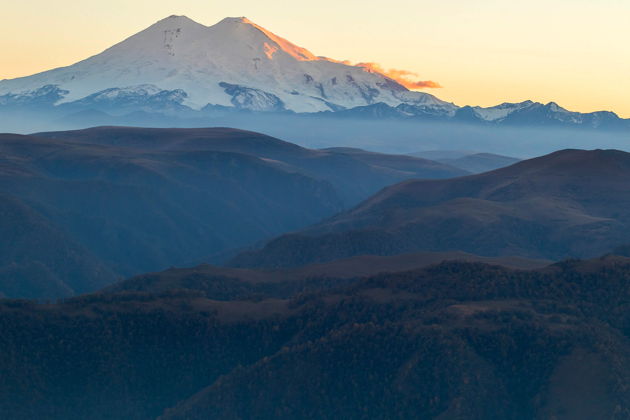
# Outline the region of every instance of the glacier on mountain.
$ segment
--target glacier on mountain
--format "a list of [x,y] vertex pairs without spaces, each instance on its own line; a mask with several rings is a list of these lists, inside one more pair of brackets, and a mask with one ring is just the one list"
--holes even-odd
[[350,108],[381,102],[394,106],[404,103],[455,110],[455,106],[426,93],[411,91],[387,76],[360,66],[354,66],[315,55],[306,49],[299,47],[244,18],[227,18],[212,26],[205,26],[183,16],[170,16],[97,55],[72,65],[17,79],[0,81],[0,96],[8,100],[7,95],[23,95],[46,86],[52,86],[64,93],[55,100],[56,105],[84,100],[103,100],[114,94],[119,99],[124,92],[131,93],[135,90],[141,99],[148,96],[147,86],[169,92],[182,92],[180,104],[197,111],[210,104],[262,111],[290,110],[296,112],[314,112]]

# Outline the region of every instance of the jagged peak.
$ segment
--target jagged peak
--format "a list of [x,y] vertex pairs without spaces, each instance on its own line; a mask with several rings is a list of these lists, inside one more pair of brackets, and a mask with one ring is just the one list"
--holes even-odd
[[557,103],[552,101],[548,103],[544,106],[554,112],[570,112],[558,104]]

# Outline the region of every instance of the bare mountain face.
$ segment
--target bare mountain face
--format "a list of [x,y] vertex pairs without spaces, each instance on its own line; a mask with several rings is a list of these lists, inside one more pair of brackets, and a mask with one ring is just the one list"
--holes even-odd
[[438,181],[409,181],[387,188],[353,209],[306,230],[280,237],[268,243],[262,250],[244,253],[231,262],[239,266],[292,266],[365,254],[391,255],[422,250],[433,251],[460,250],[488,256],[511,255],[553,259],[600,255],[626,243],[630,230],[630,186],[627,181],[630,176],[630,154],[614,150],[565,150],[483,174]]

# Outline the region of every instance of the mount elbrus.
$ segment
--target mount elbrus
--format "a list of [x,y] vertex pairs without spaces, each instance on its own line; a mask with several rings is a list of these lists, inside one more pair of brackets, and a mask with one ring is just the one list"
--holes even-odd
[[402,103],[421,104],[449,112],[456,107],[427,94],[410,91],[395,81],[379,73],[314,55],[306,49],[299,47],[244,18],[227,18],[212,26],[207,27],[183,16],[172,16],[158,22],[146,29],[97,55],[68,67],[60,68],[28,77],[0,82],[0,95],[5,95],[3,100],[24,101],[34,94],[44,100],[67,106],[127,99],[130,105],[137,99],[142,98],[157,106],[185,106],[198,110],[209,104],[263,111],[288,110],[299,112],[311,112],[359,106],[379,102],[395,105]]
[[544,104],[530,101],[503,104],[488,108],[464,106],[460,107],[423,92],[413,91],[368,64],[351,65],[346,62],[319,56],[280,37],[243,17],[227,18],[212,26],[202,25],[184,16],[170,16],[98,54],[72,65],[25,77],[0,81],[0,109],[34,112],[56,110],[64,116],[79,112],[102,112],[117,116],[138,112],[145,112],[184,116],[206,111],[239,110],[273,112],[317,113],[325,112],[341,116],[379,118],[450,120],[470,123],[558,125],[603,128],[627,128],[629,123],[611,112],[578,113],[569,111],[554,103]]

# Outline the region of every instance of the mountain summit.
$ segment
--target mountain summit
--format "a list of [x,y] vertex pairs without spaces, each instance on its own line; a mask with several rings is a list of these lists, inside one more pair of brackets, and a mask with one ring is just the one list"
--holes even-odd
[[436,112],[445,114],[454,113],[455,106],[425,93],[411,91],[393,79],[378,71],[364,66],[355,66],[318,56],[272,33],[244,17],[226,18],[212,26],[204,26],[184,16],[170,16],[97,55],[72,65],[17,79],[0,81],[0,101],[48,101],[52,105],[68,104],[79,101],[82,105],[117,100],[145,100],[198,109],[212,104],[261,111],[277,111],[314,112],[349,108],[383,102],[391,106],[407,104],[436,108]]

